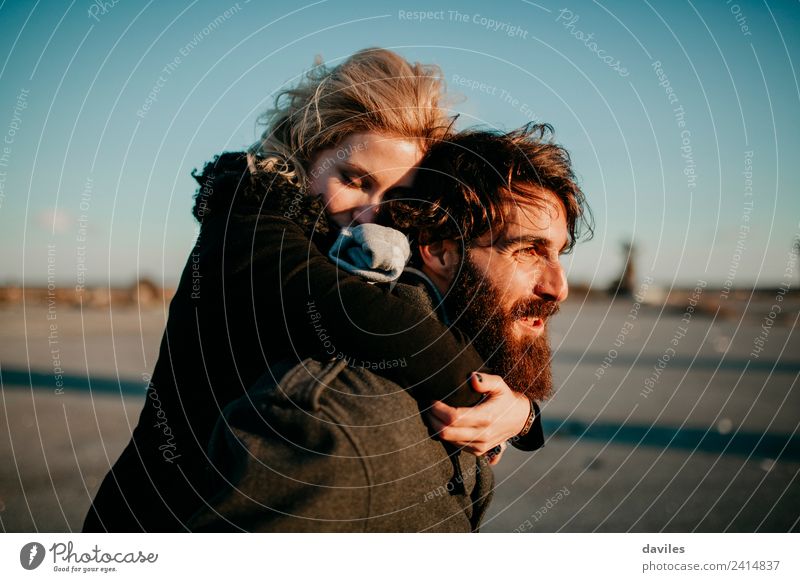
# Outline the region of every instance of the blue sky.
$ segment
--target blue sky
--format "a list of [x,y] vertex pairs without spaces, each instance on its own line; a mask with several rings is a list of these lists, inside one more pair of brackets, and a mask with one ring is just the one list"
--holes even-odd
[[[620,272],[620,243],[635,240],[638,250],[638,273],[662,284],[771,285],[800,277],[796,263],[786,276],[792,239],[800,235],[800,91],[798,87],[800,12],[797,2],[524,2],[279,2],[120,2],[3,2],[0,6],[0,134],[0,282],[42,283],[53,272],[61,285],[72,285],[82,276],[90,283],[126,284],[143,275],[172,286],[177,280],[197,232],[190,212],[195,183],[189,174],[217,152],[244,148],[257,137],[256,117],[270,104],[273,94],[308,68],[317,54],[334,64],[358,49],[377,45],[394,49],[408,58],[442,66],[462,126],[481,125],[511,129],[532,120],[550,122],[569,151],[596,218],[596,234],[566,259],[570,280],[604,286]],[[423,20],[414,11],[432,12]]]

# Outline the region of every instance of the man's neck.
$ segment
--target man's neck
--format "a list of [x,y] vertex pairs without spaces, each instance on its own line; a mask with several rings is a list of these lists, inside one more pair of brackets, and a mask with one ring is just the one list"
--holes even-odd
[[442,277],[441,274],[437,273],[430,269],[427,265],[423,265],[420,270],[420,271],[428,281],[436,290],[439,296],[442,297],[446,294],[450,286],[450,282]]
[[424,269],[418,269],[414,267],[407,266],[404,271],[404,276],[412,276],[424,283],[429,295],[431,296],[432,305],[442,322],[446,325],[450,325],[451,321],[446,309],[444,301],[445,288],[444,292],[435,282],[428,272]]

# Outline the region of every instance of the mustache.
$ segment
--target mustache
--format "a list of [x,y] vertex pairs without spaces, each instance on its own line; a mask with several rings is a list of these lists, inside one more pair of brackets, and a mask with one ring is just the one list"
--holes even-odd
[[556,301],[550,301],[538,299],[525,299],[517,302],[513,305],[510,311],[513,318],[532,317],[546,319],[558,313],[560,309],[560,304]]

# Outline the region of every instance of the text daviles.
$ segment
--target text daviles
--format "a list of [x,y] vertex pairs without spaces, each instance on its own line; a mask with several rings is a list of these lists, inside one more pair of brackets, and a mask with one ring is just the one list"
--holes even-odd
[[685,553],[685,548],[682,546],[674,546],[671,544],[666,544],[662,546],[655,546],[647,545],[642,548],[642,553]]

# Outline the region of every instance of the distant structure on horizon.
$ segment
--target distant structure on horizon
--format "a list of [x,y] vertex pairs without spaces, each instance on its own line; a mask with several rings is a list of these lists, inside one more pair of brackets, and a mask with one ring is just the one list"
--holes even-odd
[[624,265],[621,275],[610,284],[609,291],[609,295],[633,296],[635,287],[635,269],[634,262],[635,246],[633,242],[622,242],[622,246]]

